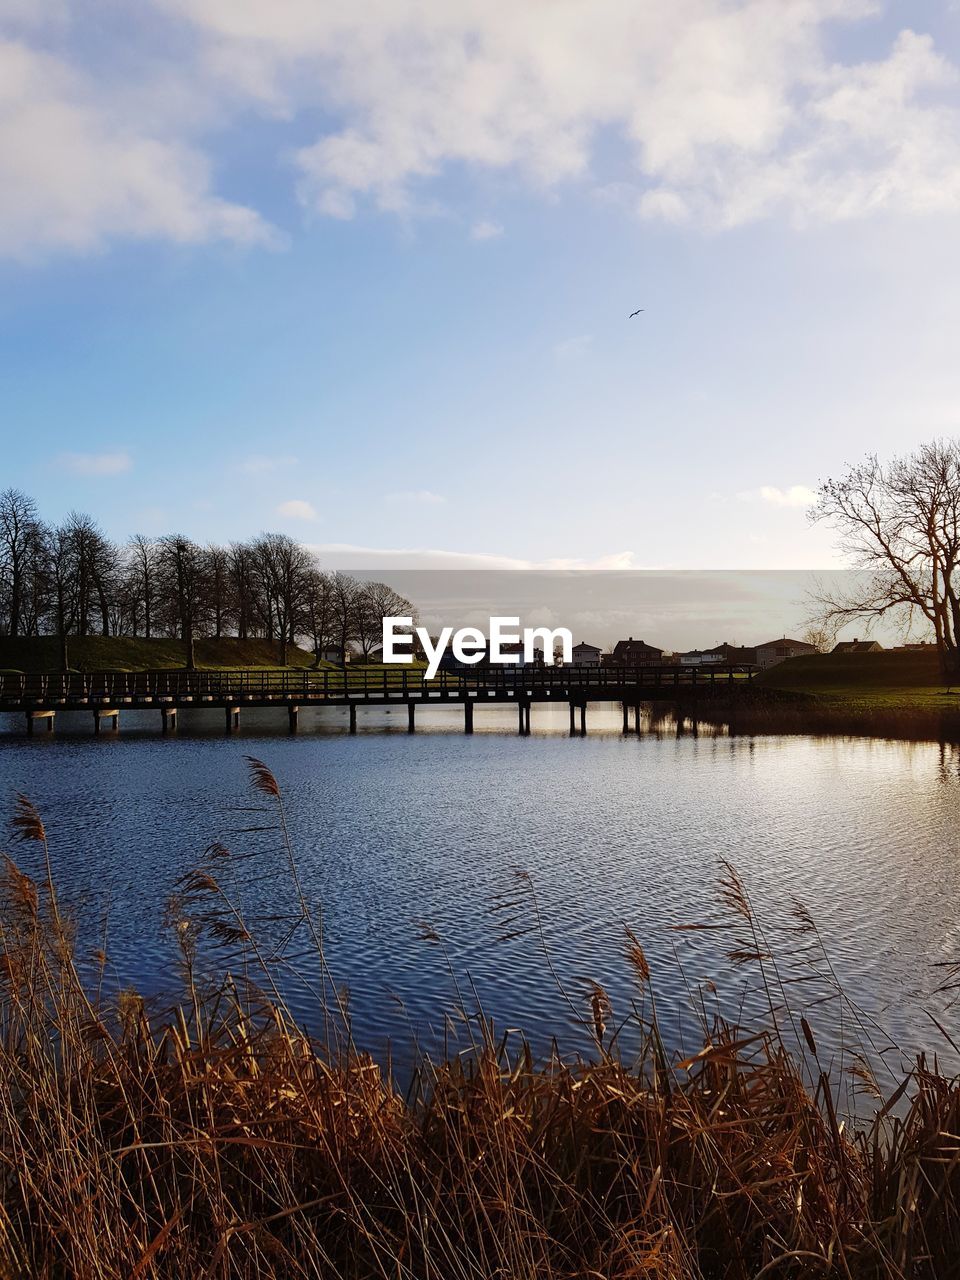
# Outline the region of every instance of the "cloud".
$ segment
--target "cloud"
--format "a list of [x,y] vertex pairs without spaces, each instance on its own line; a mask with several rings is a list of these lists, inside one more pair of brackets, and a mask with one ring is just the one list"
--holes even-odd
[[592,346],[594,339],[592,334],[582,334],[565,339],[555,344],[553,349],[555,357],[561,361],[575,361],[586,355]]
[[470,231],[471,240],[480,242],[501,237],[504,233],[504,226],[496,222],[485,220],[480,220],[473,224]]
[[397,503],[421,505],[440,505],[445,504],[447,500],[444,496],[425,489],[415,490],[397,491],[387,495],[387,501]]
[[648,567],[638,563],[633,552],[617,552],[592,559],[576,558],[561,558],[542,560],[524,559],[495,553],[454,551],[431,548],[383,548],[344,543],[312,544],[310,549],[320,558],[325,568],[356,569],[388,568],[401,569],[499,570],[521,571],[538,570],[546,571],[633,570]]
[[[720,155],[716,147],[699,148],[675,155],[659,169],[663,181],[640,198],[640,213],[671,222],[697,221],[728,228],[781,212],[796,224],[852,220],[885,210],[909,214],[944,213],[960,210],[960,113],[957,109],[958,69],[935,51],[931,37],[904,30],[885,59],[852,66],[811,67],[808,91],[767,145]],[[705,181],[704,163],[712,164]]]
[[[960,211],[960,75],[931,37],[905,29],[870,61],[836,60],[838,30],[877,16],[875,0],[634,0],[558,0],[547,9],[532,0],[375,0],[349,7],[326,0],[148,0],[128,25],[113,6],[103,20],[109,55],[97,58],[62,0],[0,0],[0,11],[20,37],[0,40],[0,254],[24,256],[60,249],[88,252],[118,239],[161,239],[187,245],[224,240],[241,246],[277,243],[278,236],[259,212],[216,191],[216,139],[268,117],[279,161],[307,212],[346,220],[365,207],[405,215],[437,206],[434,187],[452,171],[507,172],[538,190],[572,181],[629,202],[644,219],[718,230],[776,216],[798,225],[848,220],[888,210],[911,215]],[[500,224],[481,218],[469,233],[478,242],[502,233]],[[124,55],[109,57],[110,40]],[[599,145],[614,136],[623,146]]]
[[58,465],[78,475],[87,476],[110,476],[124,473],[132,469],[133,461],[129,453],[125,451],[98,453],[76,453],[70,452],[59,455]]
[[[299,0],[159,0],[198,28],[210,43],[208,64],[247,86],[266,108],[297,114],[309,86],[338,121],[294,154],[301,199],[311,210],[348,219],[365,203],[386,211],[410,213],[426,184],[457,165],[483,170],[512,169],[539,186],[588,177],[600,188],[634,186],[641,217],[730,227],[779,212],[798,222],[843,220],[890,208],[910,213],[960,209],[960,115],[957,108],[957,72],[927,36],[904,30],[883,55],[863,63],[831,61],[837,27],[876,17],[880,4],[869,0],[672,0],[597,0],[590,5],[558,0],[546,22],[540,5],[502,0],[383,0],[348,8]],[[629,154],[617,172],[599,172],[597,140],[612,131],[626,142]]]
[[739,500],[747,502],[761,502],[772,506],[786,508],[801,508],[813,505],[817,499],[817,493],[805,485],[794,485],[784,489],[774,486],[765,485],[753,490],[742,491],[736,495]]
[[292,499],[282,502],[276,509],[276,514],[287,519],[313,521],[318,518],[318,513],[310,502],[300,499]]
[[212,193],[209,160],[182,137],[152,130],[146,121],[138,125],[102,85],[51,54],[37,52],[21,42],[0,39],[0,190],[0,255],[26,258],[56,250],[88,252],[115,238],[164,239],[186,245],[223,239],[241,245],[269,243],[274,235],[257,212]]
[[256,476],[262,475],[297,465],[298,459],[291,455],[260,455],[254,454],[247,457],[238,464],[238,469],[243,473]]

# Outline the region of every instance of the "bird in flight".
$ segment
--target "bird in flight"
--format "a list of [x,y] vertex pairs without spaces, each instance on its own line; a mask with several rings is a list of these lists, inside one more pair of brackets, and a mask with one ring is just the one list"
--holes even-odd
[[633,318],[645,310],[644,308],[640,308],[630,314],[629,318]]

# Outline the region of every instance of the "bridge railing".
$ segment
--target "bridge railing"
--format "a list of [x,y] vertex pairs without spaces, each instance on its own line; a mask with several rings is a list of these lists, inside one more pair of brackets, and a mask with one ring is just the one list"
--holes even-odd
[[644,690],[677,688],[687,690],[722,684],[732,685],[751,680],[756,669],[744,665],[603,667],[581,666],[550,667],[497,665],[443,669],[429,682],[422,668],[401,665],[378,667],[190,671],[184,670],[0,674],[0,708],[34,702],[73,703],[93,702],[194,701],[346,700],[350,699],[493,696],[545,696],[619,698],[641,696]]

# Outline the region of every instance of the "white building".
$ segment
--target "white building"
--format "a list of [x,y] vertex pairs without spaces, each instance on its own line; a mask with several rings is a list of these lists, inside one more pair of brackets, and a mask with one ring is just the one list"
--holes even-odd
[[572,665],[594,667],[600,667],[602,649],[584,642],[580,642],[572,647]]

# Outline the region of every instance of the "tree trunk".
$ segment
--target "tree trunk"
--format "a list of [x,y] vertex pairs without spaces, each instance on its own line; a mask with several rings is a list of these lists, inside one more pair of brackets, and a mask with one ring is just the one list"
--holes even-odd
[[15,567],[14,571],[11,591],[10,620],[8,633],[10,637],[17,637],[19,633],[18,629],[21,610],[21,591],[19,570]]
[[948,686],[960,684],[960,653],[956,649],[941,645],[939,649],[939,659],[942,677]]
[[193,634],[191,630],[186,640],[187,652],[186,669],[192,671],[196,670],[195,653],[195,642]]

